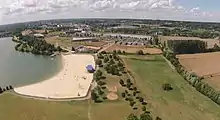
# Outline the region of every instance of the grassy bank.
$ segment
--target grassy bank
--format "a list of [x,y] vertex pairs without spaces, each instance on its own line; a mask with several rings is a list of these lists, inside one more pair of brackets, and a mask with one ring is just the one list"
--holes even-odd
[[[198,92],[185,81],[176,71],[172,70],[163,58],[159,55],[154,56],[143,56],[141,57],[131,56],[123,58],[129,70],[136,81],[137,86],[140,88],[144,95],[145,99],[149,101],[149,105],[152,112],[160,116],[164,120],[212,120],[220,120],[220,113],[218,112],[220,109],[215,103]],[[161,88],[163,83],[170,83],[174,89],[172,91],[166,92]]]

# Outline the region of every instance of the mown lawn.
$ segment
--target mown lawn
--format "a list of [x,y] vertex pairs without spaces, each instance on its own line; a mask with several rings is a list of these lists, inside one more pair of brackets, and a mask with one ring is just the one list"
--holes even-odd
[[[131,56],[123,57],[127,67],[130,72],[135,79],[136,84],[141,91],[145,98],[148,102],[149,109],[151,110],[153,114],[159,116],[164,120],[220,120],[220,107],[209,99],[198,92],[185,81],[176,71],[172,70],[163,58],[159,55],[155,56],[147,56]],[[170,83],[174,89],[172,91],[166,92],[161,88],[163,83]]]

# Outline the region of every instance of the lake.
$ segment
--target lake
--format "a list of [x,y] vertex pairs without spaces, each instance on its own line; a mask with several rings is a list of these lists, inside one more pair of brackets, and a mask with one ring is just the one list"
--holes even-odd
[[15,43],[13,41],[12,43],[12,38],[0,38],[0,86],[3,87],[10,85],[14,87],[25,85],[38,82],[49,78],[53,76],[59,72],[61,70],[62,66],[62,61],[60,56],[58,56],[54,58],[53,59],[47,56],[35,55],[34,55],[30,53],[22,53],[14,50]]

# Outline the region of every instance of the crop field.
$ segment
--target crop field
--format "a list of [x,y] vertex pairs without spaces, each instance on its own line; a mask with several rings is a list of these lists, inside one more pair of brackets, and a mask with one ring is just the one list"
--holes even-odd
[[51,37],[46,37],[45,39],[48,43],[56,45],[55,44],[57,43],[62,46],[67,47],[76,47],[81,45],[90,46],[97,47],[101,47],[107,44],[108,43],[103,41],[95,42],[71,42],[72,38],[70,37],[60,37],[55,36]]
[[220,45],[220,41],[215,39],[203,39],[196,37],[186,37],[172,36],[161,36],[159,37],[162,41],[173,40],[200,40],[206,42],[207,42],[207,47],[209,48],[213,48],[215,44]]
[[[198,92],[183,79],[176,71],[172,70],[163,58],[159,55],[150,55],[148,56],[127,56],[122,59],[126,62],[126,65],[129,70],[134,78],[138,88],[143,92],[145,98],[148,102],[150,107],[149,107],[153,114],[160,116],[164,120],[220,120],[220,112],[219,114],[220,107],[209,99]],[[173,90],[167,92],[162,89],[162,84],[167,83],[172,84]]]
[[147,54],[145,53],[154,54],[160,54],[163,52],[159,49],[155,48],[147,48],[144,46],[133,46],[119,45],[114,45],[112,46],[107,49],[106,48],[106,52],[113,52],[114,50],[118,50],[125,51],[127,53],[135,53],[139,50],[143,50],[144,53]]
[[195,54],[191,54],[177,55],[181,64],[188,70],[195,73],[196,74],[200,76],[202,76],[206,78],[206,82],[211,83],[209,84],[220,90],[220,67],[220,63],[218,62],[220,58],[220,52],[212,52],[214,53],[209,53]]

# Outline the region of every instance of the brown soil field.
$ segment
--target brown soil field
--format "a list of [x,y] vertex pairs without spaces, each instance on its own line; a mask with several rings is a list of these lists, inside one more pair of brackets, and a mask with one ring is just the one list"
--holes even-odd
[[143,46],[133,46],[119,45],[113,45],[104,51],[109,52],[113,52],[114,50],[118,50],[125,51],[127,53],[135,53],[139,50],[143,50],[144,53],[147,54],[145,53],[154,54],[160,54],[163,52],[159,49],[155,48],[146,48]]
[[212,53],[207,53],[197,54],[177,55],[181,64],[189,71],[193,72],[198,75],[204,77],[207,83],[214,87],[215,89],[220,91],[220,61],[219,63],[220,56],[220,52],[214,52]]
[[210,53],[194,54],[189,54],[177,55],[181,64],[188,70],[194,72],[198,75],[200,76],[204,76],[208,77],[212,75],[215,76],[219,74],[220,74],[220,67],[217,66],[220,66],[220,61],[219,63],[220,56],[220,52],[212,52],[214,53]]
[[206,47],[210,48],[214,47],[215,44],[220,45],[220,41],[216,39],[203,39],[196,37],[187,37],[173,36],[162,36],[158,37],[163,41],[172,40],[199,40],[207,42],[207,44],[208,46]]
[[60,46],[67,47],[77,47],[81,45],[83,45],[93,47],[101,47],[105,45],[106,44],[108,43],[103,41],[95,42],[72,42],[70,37],[60,37],[54,36],[52,37],[46,37],[45,39],[48,43],[53,44],[54,44],[54,45],[58,42]]

